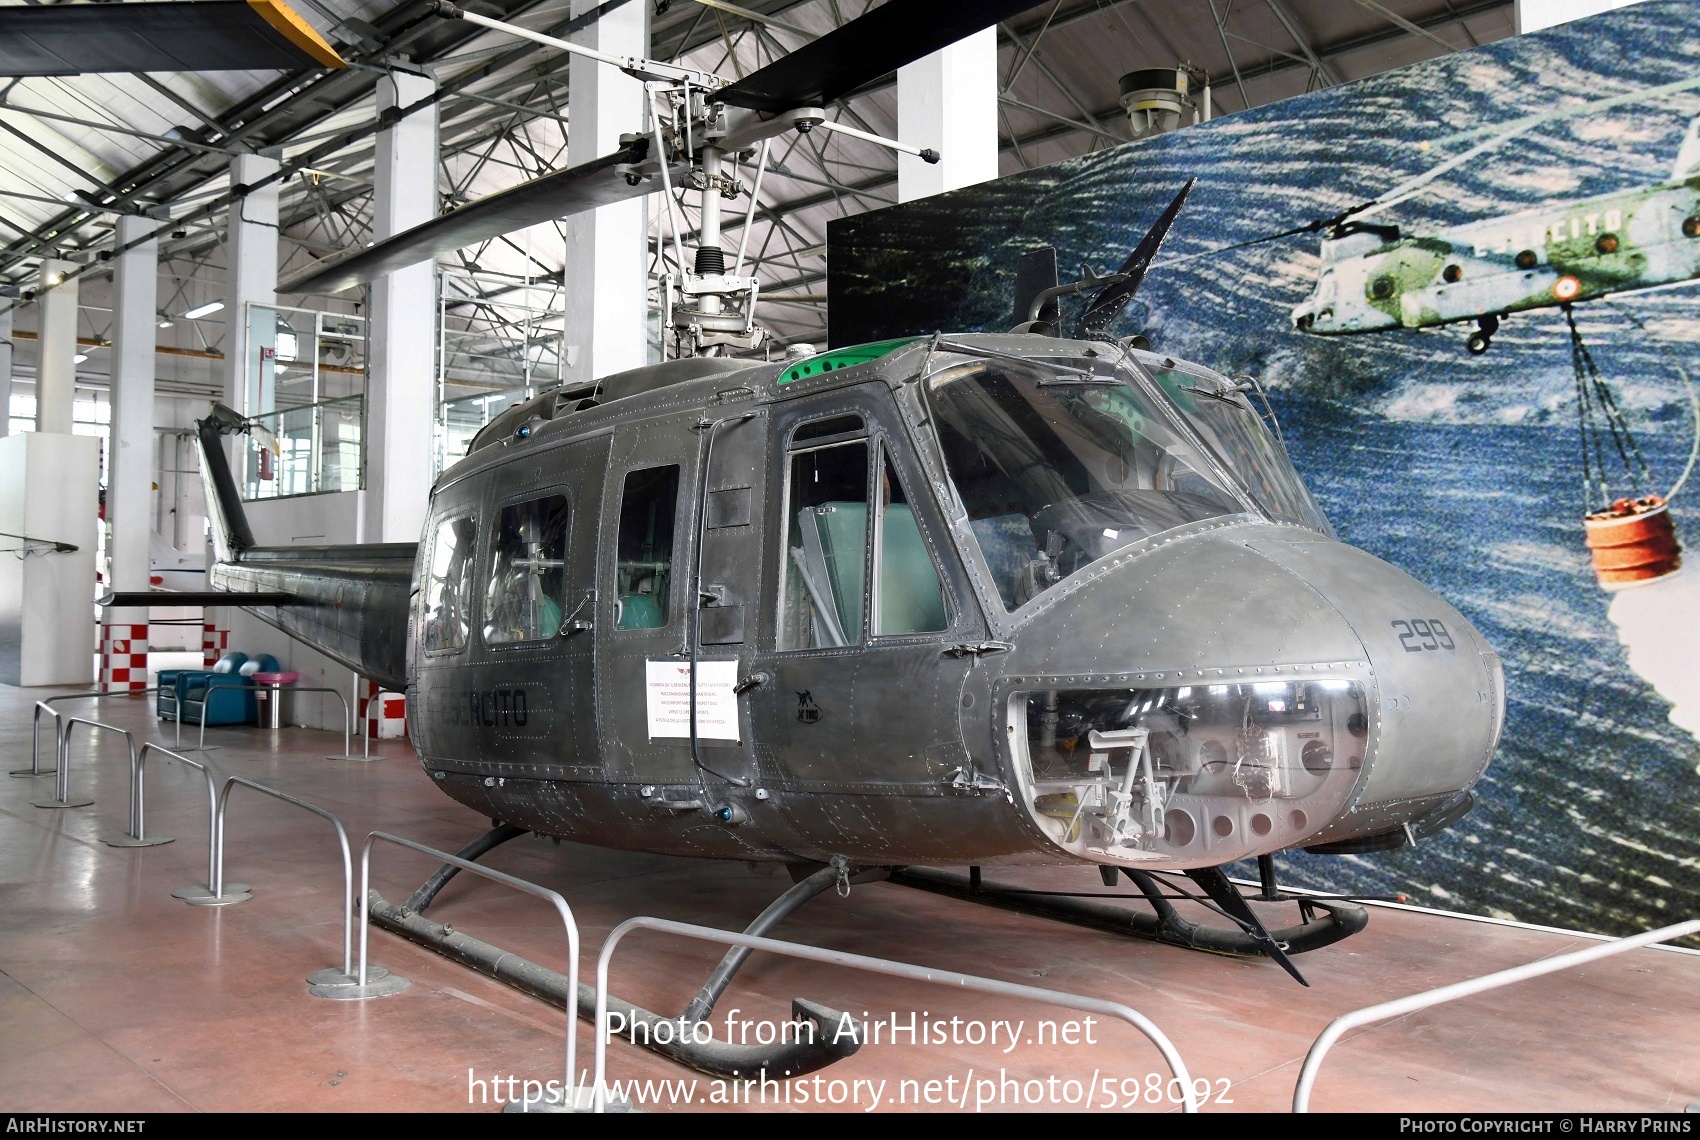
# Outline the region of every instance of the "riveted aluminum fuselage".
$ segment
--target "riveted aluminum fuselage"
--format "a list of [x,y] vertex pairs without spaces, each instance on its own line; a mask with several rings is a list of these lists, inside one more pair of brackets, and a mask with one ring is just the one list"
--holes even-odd
[[[1267,849],[1387,832],[1429,812],[1479,778],[1498,738],[1503,700],[1494,656],[1461,614],[1409,576],[1315,529],[1278,523],[1250,511],[1183,526],[1121,548],[1010,613],[993,585],[951,488],[916,385],[931,351],[924,340],[871,363],[782,384],[778,365],[720,372],[533,422],[528,434],[480,448],[439,480],[415,575],[416,588],[429,570],[433,529],[456,516],[478,519],[481,545],[505,505],[560,494],[569,505],[560,634],[517,644],[488,643],[476,612],[464,646],[426,649],[422,592],[415,588],[408,654],[410,731],[422,765],[447,794],[488,816],[578,842],[680,855],[792,861],[842,857],[875,864],[1116,862],[1121,856],[1085,851],[1039,811],[1026,714],[1036,692],[1303,683],[1348,686],[1364,712],[1322,795],[1296,786],[1281,794],[1327,807],[1270,835]],[[775,587],[785,561],[786,443],[802,422],[856,415],[904,488],[945,597],[946,629],[805,650],[781,650]],[[679,465],[676,567],[665,626],[620,630],[612,552],[627,475],[670,463]],[[686,604],[697,604],[701,660],[736,663],[738,739],[699,741],[700,769],[685,738],[651,734],[647,667],[689,657]],[[1150,841],[1127,856],[1142,865],[1182,867],[1224,862],[1203,808],[1204,833],[1180,848]],[[994,350],[1069,357],[1092,346],[1033,337],[967,337]],[[1236,836],[1247,843],[1262,792],[1239,781]],[[1410,637],[1412,620],[1445,629],[1450,648]],[[688,598],[699,550],[704,591]]]

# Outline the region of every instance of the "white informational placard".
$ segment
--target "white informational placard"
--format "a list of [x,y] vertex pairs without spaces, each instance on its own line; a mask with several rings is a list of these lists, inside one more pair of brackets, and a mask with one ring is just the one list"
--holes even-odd
[[[646,686],[648,733],[650,738],[687,738],[691,735],[690,712],[690,663],[675,659],[651,660],[646,661]],[[737,681],[738,661],[698,661],[697,710],[697,735],[700,740],[739,741],[739,716],[735,688]]]

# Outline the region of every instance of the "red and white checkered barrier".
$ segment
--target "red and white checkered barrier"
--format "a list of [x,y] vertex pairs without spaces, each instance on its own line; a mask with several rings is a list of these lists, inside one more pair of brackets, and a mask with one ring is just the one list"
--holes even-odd
[[104,692],[146,689],[148,673],[148,627],[146,623],[119,622],[101,625],[99,649],[100,667],[100,689]]
[[360,689],[358,716],[364,723],[364,731],[369,739],[399,739],[407,736],[406,717],[406,700],[404,695],[383,690],[373,681],[363,679]]
[[203,622],[202,642],[203,668],[212,669],[227,651],[230,632],[228,629],[221,629],[213,622]]

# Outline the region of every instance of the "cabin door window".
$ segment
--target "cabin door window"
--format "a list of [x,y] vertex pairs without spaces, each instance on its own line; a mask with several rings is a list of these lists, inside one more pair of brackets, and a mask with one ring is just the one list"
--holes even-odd
[[547,639],[558,636],[562,622],[569,511],[565,496],[557,494],[507,506],[501,509],[493,539],[492,566],[486,594],[483,633],[485,643],[496,644]]
[[477,530],[476,521],[470,517],[444,519],[438,526],[434,537],[424,596],[424,620],[423,643],[426,653],[456,650],[465,646],[470,628],[472,559]]
[[681,468],[677,464],[631,471],[625,476],[617,541],[615,627],[620,630],[655,629],[667,625],[673,571],[674,529]]

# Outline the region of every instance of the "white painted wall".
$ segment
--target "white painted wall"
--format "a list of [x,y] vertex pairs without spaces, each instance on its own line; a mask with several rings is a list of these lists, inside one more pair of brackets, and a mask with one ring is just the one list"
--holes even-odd
[[[353,491],[250,502],[245,507],[258,544],[267,546],[355,544],[363,493]],[[284,670],[301,674],[297,687],[330,687],[341,691],[356,716],[358,707],[351,691],[352,672],[309,647],[238,609],[223,609],[231,633],[229,647],[251,655],[267,652],[278,659]],[[329,694],[304,694],[285,702],[285,716],[288,723],[327,730],[341,730],[342,706]],[[354,748],[358,750],[360,725],[356,719]]]
[[[67,434],[32,432],[0,438],[0,531],[73,544],[79,549],[70,553],[8,554],[0,558],[0,682],[22,686],[85,685],[93,681],[95,560],[98,502],[98,439]],[[15,538],[0,541],[14,551],[21,545]]]
[[1640,0],[1515,0],[1515,19],[1518,34],[1526,34],[1633,4]]
[[904,67],[898,71],[898,138],[904,143],[938,151],[941,161],[930,165],[914,155],[898,154],[898,201],[904,202],[997,178],[998,174],[997,98],[997,53],[996,28],[988,28]]
[[[564,344],[569,359],[568,382],[584,382],[646,364],[648,331],[647,222],[645,199],[641,197],[564,218],[565,242],[564,279],[573,285],[565,291]],[[617,150],[620,135],[647,121],[643,83],[608,66],[574,66],[568,74],[572,125],[568,141],[568,165],[578,165]],[[650,3],[627,3],[571,37],[572,41],[606,52],[648,56]],[[576,16],[596,8],[598,0],[573,0],[572,11]]]

